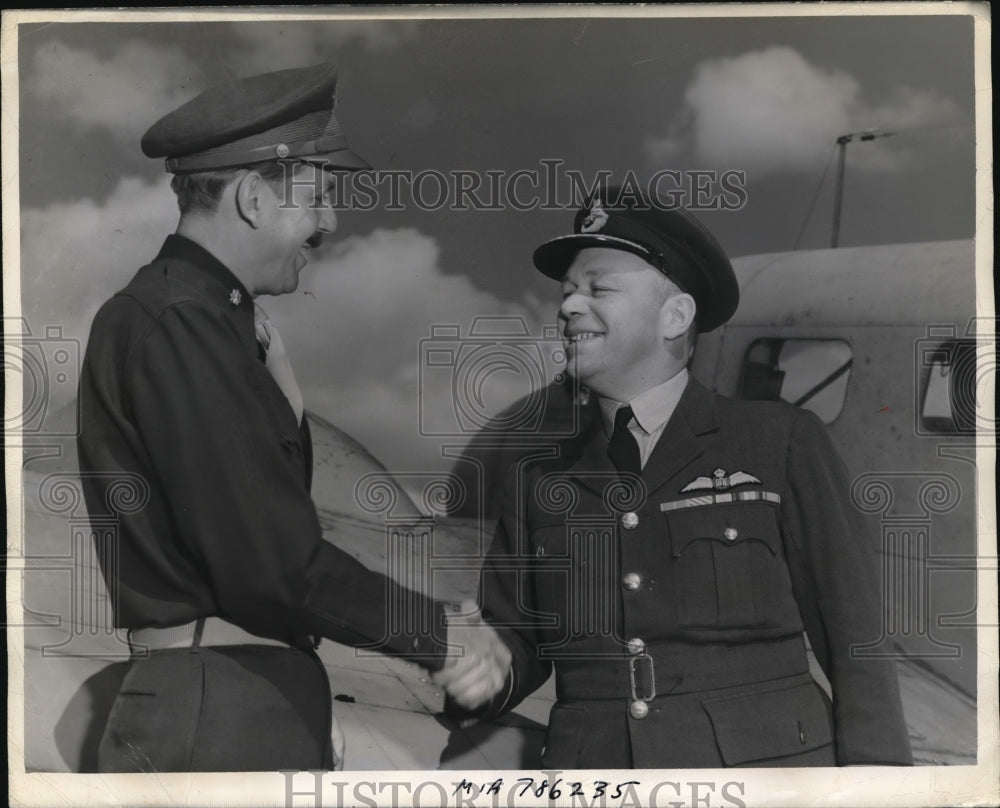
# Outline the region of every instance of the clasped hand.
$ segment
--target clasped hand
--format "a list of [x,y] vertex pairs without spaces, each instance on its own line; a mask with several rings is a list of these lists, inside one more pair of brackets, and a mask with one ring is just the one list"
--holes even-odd
[[504,685],[511,663],[511,653],[492,626],[483,621],[479,608],[474,602],[466,600],[462,602],[460,614],[449,618],[447,631],[448,657],[443,668],[432,676],[435,683],[445,688],[450,696],[461,706],[467,709],[474,709],[489,701]]

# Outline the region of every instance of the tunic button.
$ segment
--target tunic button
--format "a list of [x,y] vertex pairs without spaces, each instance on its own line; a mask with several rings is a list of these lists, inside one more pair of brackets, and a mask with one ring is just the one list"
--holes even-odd
[[633,512],[628,512],[621,516],[621,524],[626,530],[631,530],[637,527],[639,523],[639,518],[637,514]]
[[630,654],[636,655],[644,652],[646,646],[643,640],[639,638],[633,638],[627,641],[627,648]]
[[724,532],[724,537],[729,541],[733,541],[737,539],[738,535],[738,531],[732,527],[727,527]]
[[635,590],[639,588],[641,581],[641,577],[636,573],[632,572],[627,574],[623,577],[623,583],[626,588],[630,590]]
[[639,720],[643,719],[649,714],[649,708],[646,702],[639,700],[631,702],[629,710],[632,717]]

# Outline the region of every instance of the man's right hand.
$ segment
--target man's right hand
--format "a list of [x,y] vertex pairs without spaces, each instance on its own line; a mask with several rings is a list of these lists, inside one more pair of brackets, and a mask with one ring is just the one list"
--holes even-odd
[[478,606],[472,601],[467,600],[462,602],[460,614],[448,619],[447,642],[450,654],[443,668],[432,676],[434,682],[445,688],[453,700],[466,709],[474,709],[486,703],[502,689],[511,666],[511,653],[494,628],[483,620]]

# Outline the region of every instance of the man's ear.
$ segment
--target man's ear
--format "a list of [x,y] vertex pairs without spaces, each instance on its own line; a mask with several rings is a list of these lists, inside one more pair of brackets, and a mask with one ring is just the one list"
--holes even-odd
[[259,173],[251,170],[244,174],[237,182],[235,192],[235,202],[238,214],[246,222],[255,229],[261,226],[264,200],[263,195],[265,182]]
[[696,313],[696,305],[692,296],[686,293],[679,293],[668,298],[664,303],[661,309],[660,319],[663,338],[673,340],[683,336],[691,326],[695,319]]

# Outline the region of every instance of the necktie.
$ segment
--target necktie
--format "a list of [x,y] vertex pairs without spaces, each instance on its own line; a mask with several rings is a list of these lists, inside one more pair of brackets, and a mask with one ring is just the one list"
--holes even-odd
[[619,472],[630,472],[638,475],[641,470],[641,463],[639,447],[635,437],[627,426],[633,417],[632,407],[626,405],[617,410],[615,416],[614,430],[607,448],[608,457]]
[[271,324],[265,311],[255,304],[255,330],[257,339],[265,352],[265,365],[291,406],[296,418],[296,422],[300,424],[303,413],[303,399],[279,333],[273,324]]

